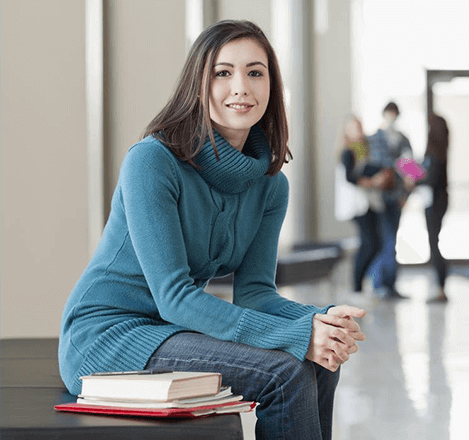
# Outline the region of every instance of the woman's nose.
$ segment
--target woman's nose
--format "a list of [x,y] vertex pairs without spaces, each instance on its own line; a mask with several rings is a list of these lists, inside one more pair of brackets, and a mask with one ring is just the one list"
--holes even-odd
[[234,75],[232,83],[232,94],[235,96],[241,96],[248,95],[249,91],[249,86],[248,79],[244,75],[238,74],[239,75]]

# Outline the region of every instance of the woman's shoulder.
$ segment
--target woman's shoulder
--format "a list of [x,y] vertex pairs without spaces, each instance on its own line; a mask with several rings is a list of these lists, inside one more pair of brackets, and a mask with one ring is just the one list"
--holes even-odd
[[267,180],[268,184],[271,188],[272,190],[276,191],[283,190],[287,190],[288,192],[289,184],[288,179],[284,172],[280,171],[279,172],[272,176],[265,176]]
[[288,199],[289,191],[289,184],[287,176],[280,170],[278,173],[272,176],[264,176],[264,183],[268,186],[269,192],[268,201],[268,206],[272,207],[274,205],[287,203]]
[[169,160],[173,161],[177,159],[174,155],[160,139],[158,139],[151,135],[149,135],[142,139],[138,142],[132,145],[127,151],[127,155],[144,156],[148,159],[148,158],[152,158],[156,160]]
[[172,181],[175,186],[180,179],[179,161],[170,150],[166,147],[162,141],[151,136],[148,136],[134,144],[129,148],[123,160],[120,172],[120,180],[124,182],[146,179]]
[[164,168],[176,169],[179,161],[176,157],[161,140],[150,135],[144,138],[130,147],[127,152],[123,164],[129,166],[144,166],[144,168],[149,168],[166,169]]

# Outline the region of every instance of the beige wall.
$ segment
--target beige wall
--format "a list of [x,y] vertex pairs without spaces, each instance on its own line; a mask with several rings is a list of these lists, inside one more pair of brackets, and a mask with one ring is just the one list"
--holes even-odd
[[237,1],[229,0],[219,0],[217,8],[218,16],[219,20],[225,19],[246,20],[254,21],[264,32],[269,39],[272,39],[271,30],[271,0],[235,0]]
[[126,152],[139,138],[146,126],[166,103],[174,88],[185,59],[185,0],[114,0],[106,2],[105,15],[105,49],[107,60],[105,67],[106,115],[107,120],[105,126],[106,148],[109,154],[109,175],[108,199],[112,193],[116,184],[122,160]]
[[54,336],[58,334],[63,304],[87,260],[86,138],[85,134],[84,1],[37,0],[2,0],[0,13],[1,73],[1,337]]

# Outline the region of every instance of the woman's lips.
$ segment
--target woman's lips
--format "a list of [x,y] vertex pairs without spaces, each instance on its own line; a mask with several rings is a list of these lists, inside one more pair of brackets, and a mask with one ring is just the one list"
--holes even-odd
[[227,107],[236,111],[236,112],[245,113],[249,111],[253,106],[254,105],[242,103],[231,103],[233,104],[228,104]]

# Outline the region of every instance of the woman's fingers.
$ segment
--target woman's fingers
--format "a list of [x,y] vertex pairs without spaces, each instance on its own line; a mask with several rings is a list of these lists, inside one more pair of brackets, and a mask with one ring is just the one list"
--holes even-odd
[[355,322],[332,314],[316,314],[313,318],[318,319],[324,323],[338,327],[342,327],[344,325],[348,325],[349,322]]
[[360,327],[354,318],[361,318],[366,315],[366,311],[356,307],[344,305],[329,308],[327,314],[316,314],[313,319],[313,332],[308,352],[306,358],[318,364],[331,371],[336,371],[340,365],[349,360],[350,354],[357,352],[358,348],[356,341],[363,341],[366,337],[361,331]]
[[341,329],[339,328],[334,328],[332,331],[332,337],[335,341],[339,341],[343,342],[346,346],[351,346],[355,344],[355,340],[349,335]]
[[363,341],[367,338],[366,337],[361,331],[356,331],[358,332],[351,332],[349,333],[352,338],[356,341]]
[[326,324],[337,327],[341,328],[345,331],[355,340],[361,341],[365,340],[365,335],[361,332],[360,327],[353,319],[349,319],[343,318],[333,315],[329,315],[317,314],[315,318]]
[[363,318],[366,314],[366,310],[357,307],[346,305],[341,305],[339,306],[335,306],[330,308],[327,313],[328,314],[336,315],[341,317],[348,318],[352,317],[353,318]]
[[[319,319],[315,318],[313,321],[313,333],[308,352],[306,358],[311,360],[329,369],[335,369],[349,359],[350,354],[356,352],[357,348],[354,339],[341,329],[323,322]],[[324,359],[327,359],[327,367],[324,364]]]
[[335,372],[339,368],[340,364],[339,364],[333,360],[331,360],[328,358],[319,358],[321,359],[314,360],[314,362],[320,365],[324,368],[330,371]]
[[347,351],[348,347],[344,347],[344,345],[339,343],[338,341],[334,341],[332,345],[331,349],[336,356],[337,356],[338,360],[341,364],[345,362],[349,359],[349,355]]

